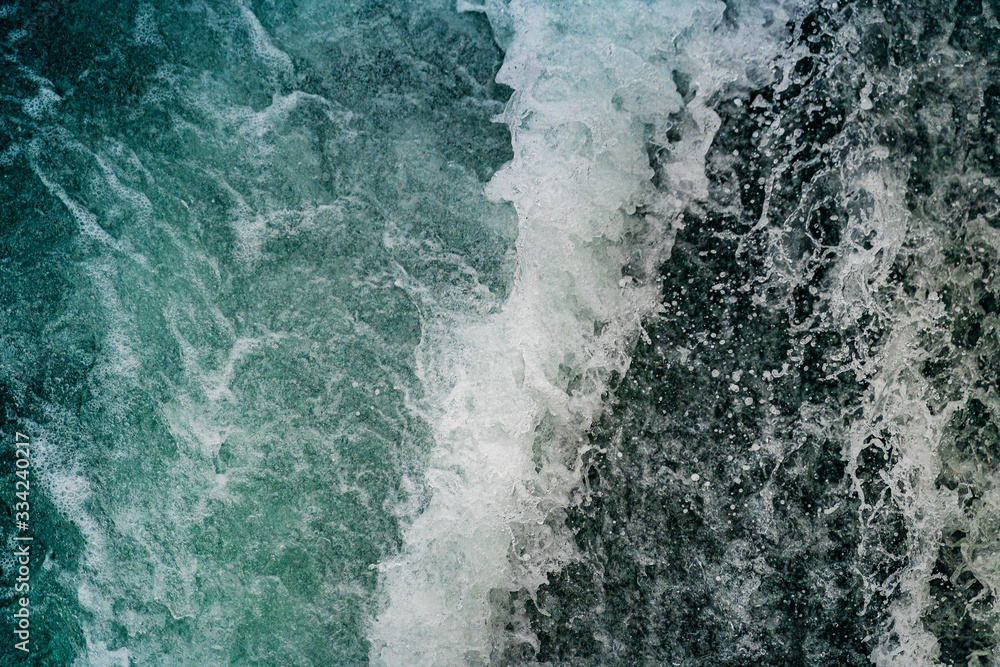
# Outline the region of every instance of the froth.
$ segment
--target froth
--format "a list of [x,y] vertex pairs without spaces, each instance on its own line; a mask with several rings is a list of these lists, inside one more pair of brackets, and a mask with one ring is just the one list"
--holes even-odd
[[[719,120],[703,102],[690,106],[690,135],[676,147],[669,177],[676,181],[668,196],[657,195],[651,186],[646,131],[665,133],[685,106],[673,79],[678,68],[693,77],[700,101],[742,75],[748,61],[771,54],[761,45],[738,39],[713,53],[707,48],[722,20],[722,3],[614,3],[581,11],[514,1],[498,12],[493,4],[464,10],[487,10],[494,24],[512,28],[505,63],[497,78],[515,90],[502,119],[510,127],[515,157],[486,187],[490,197],[511,202],[519,215],[515,288],[499,312],[479,316],[437,311],[425,314],[418,360],[426,397],[414,406],[433,427],[436,445],[426,479],[433,492],[429,505],[405,532],[403,553],[379,566],[386,604],[370,630],[374,666],[486,664],[496,647],[490,630],[490,595],[524,589],[534,593],[550,571],[574,558],[574,547],[561,518],[578,485],[583,435],[600,413],[609,379],[629,368],[628,348],[659,303],[654,271],[669,253],[670,231],[684,208],[705,189],[698,175]],[[721,60],[736,52],[748,56],[736,67]]]
[[278,81],[286,80],[294,74],[294,69],[290,56],[273,44],[268,34],[257,17],[246,3],[241,1],[239,3],[240,10],[250,32],[251,41],[256,55]]
[[159,33],[152,6],[147,3],[141,3],[137,11],[134,22],[133,38],[136,43],[144,46],[159,45],[163,45],[163,40]]
[[87,654],[80,655],[74,663],[74,667],[129,667],[131,663],[127,649],[109,650],[105,641],[93,641],[88,635],[86,639],[87,645]]

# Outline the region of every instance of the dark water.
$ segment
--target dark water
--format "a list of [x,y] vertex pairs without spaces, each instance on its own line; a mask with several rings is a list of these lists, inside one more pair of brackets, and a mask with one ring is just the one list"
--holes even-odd
[[24,2],[0,7],[0,664],[68,666],[223,665],[883,666],[994,665],[1000,657],[1000,472],[1000,278],[1000,4],[991,0],[554,2],[491,0],[487,2],[236,2]]

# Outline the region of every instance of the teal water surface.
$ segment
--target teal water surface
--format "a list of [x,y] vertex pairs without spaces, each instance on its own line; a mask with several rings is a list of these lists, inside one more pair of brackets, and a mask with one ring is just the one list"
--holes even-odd
[[[510,287],[515,222],[510,208],[486,201],[482,183],[510,156],[507,128],[490,122],[507,95],[493,80],[501,58],[485,19],[440,3],[77,3],[4,6],[2,236],[2,377],[5,435],[22,430],[33,440],[33,650],[24,661],[12,648],[10,613],[3,613],[3,661],[43,665],[273,665],[364,664],[377,573],[369,566],[398,547],[400,512],[421,505],[420,464],[429,449],[427,428],[404,407],[405,396],[422,391],[414,376],[414,349],[420,339],[420,311],[457,283],[496,299]],[[4,458],[5,493],[13,494],[13,453]],[[425,289],[422,301],[399,285],[404,279]]]

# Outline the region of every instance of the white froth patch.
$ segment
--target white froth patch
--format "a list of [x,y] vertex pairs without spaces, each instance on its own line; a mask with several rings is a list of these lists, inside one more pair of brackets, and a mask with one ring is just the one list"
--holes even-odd
[[[260,110],[239,106],[230,106],[215,99],[215,89],[207,88],[191,95],[189,101],[216,123],[218,131],[237,137],[241,157],[254,167],[285,159],[299,161],[310,158],[310,151],[300,149],[301,139],[296,112],[318,110],[329,120],[329,127],[339,129],[338,139],[349,143],[357,134],[350,127],[352,112],[321,96],[297,91],[284,95],[274,94],[270,105]],[[205,168],[223,194],[229,209],[229,225],[234,237],[234,255],[243,263],[253,265],[263,259],[265,246],[269,239],[278,236],[300,233],[315,226],[317,217],[339,214],[340,205],[289,210],[284,203],[275,202],[268,191],[247,186],[240,171],[225,173]],[[204,130],[178,119],[177,129],[203,136]],[[319,168],[314,162],[308,168]]]
[[852,244],[851,251],[843,257],[836,268],[830,303],[836,315],[848,321],[857,321],[867,308],[877,307],[877,295],[888,283],[893,264],[906,238],[908,228],[906,206],[902,195],[905,191],[905,184],[892,181],[892,176],[872,170],[862,174],[856,181],[857,190],[868,195],[873,203],[848,219],[844,236],[861,238],[873,234],[871,248],[866,249],[860,244]]
[[[938,483],[942,468],[939,450],[946,426],[959,405],[955,402],[935,412],[927,401],[933,391],[919,369],[928,355],[925,345],[929,332],[938,327],[946,309],[939,299],[893,303],[889,273],[906,240],[917,234],[902,197],[906,187],[891,170],[874,163],[860,162],[854,168],[853,185],[861,204],[848,220],[842,237],[871,240],[867,248],[861,243],[844,244],[848,250],[838,260],[826,298],[833,317],[847,327],[870,311],[885,314],[893,327],[876,355],[863,355],[855,369],[859,377],[869,378],[862,416],[851,425],[846,446],[847,472],[860,503],[858,520],[863,532],[886,502],[892,502],[903,514],[907,538],[907,566],[884,582],[864,581],[864,595],[894,598],[888,609],[888,631],[879,637],[870,659],[880,667],[907,667],[936,665],[940,650],[937,638],[924,626],[923,614],[933,603],[930,587],[943,529],[962,514],[954,493]],[[883,447],[899,458],[885,471],[883,480],[893,491],[891,499],[867,497],[857,471],[862,452],[870,447]],[[932,266],[939,248],[926,244],[921,253]],[[865,542],[859,548],[859,556],[865,557]]]
[[133,39],[136,43],[144,46],[161,45],[164,43],[157,26],[152,5],[146,2],[140,4],[136,13],[133,30]]
[[[81,473],[80,466],[72,456],[72,443],[64,438],[71,432],[64,423],[55,434],[37,424],[29,423],[25,425],[32,435],[31,442],[34,471],[39,485],[60,514],[78,528],[85,540],[86,549],[85,562],[93,563],[101,561],[106,541],[104,532],[87,510],[86,504],[91,495],[90,484]],[[53,425],[66,421],[52,413]]]
[[235,237],[235,255],[247,264],[260,260],[267,230],[268,218],[264,215],[255,211],[247,202],[243,196],[228,183],[224,177],[213,174],[216,178],[219,185],[229,196],[231,204],[229,208],[231,229]]
[[[116,174],[111,162],[99,154],[95,154],[94,157],[99,167],[107,185],[115,196],[121,200],[128,203],[131,213],[144,228],[149,225],[153,212],[152,204],[144,193],[124,185]],[[123,151],[125,147],[113,142],[112,147],[113,152]]]
[[[518,264],[513,291],[499,313],[475,316],[437,310],[425,315],[417,362],[426,400],[415,407],[432,425],[436,446],[425,480],[434,492],[428,507],[405,532],[403,553],[378,567],[387,604],[369,630],[373,666],[487,665],[492,649],[489,596],[492,591],[536,590],[548,573],[576,557],[571,537],[561,521],[579,479],[582,436],[602,410],[607,378],[629,368],[628,346],[641,332],[642,321],[658,308],[658,286],[651,280],[622,279],[621,269],[640,249],[646,276],[653,276],[670,249],[671,229],[687,203],[705,193],[704,157],[720,121],[706,104],[717,88],[739,78],[755,58],[768,59],[777,49],[756,32],[718,47],[723,4],[714,2],[611,2],[581,10],[514,0],[494,22],[513,21],[514,35],[497,79],[515,90],[503,117],[512,133],[514,158],[486,187],[491,199],[512,201],[519,217]],[[653,190],[644,133],[649,125],[665,132],[683,103],[671,76],[675,68],[691,74],[699,102],[688,106],[698,130],[675,147],[670,196]],[[426,287],[400,280],[420,301],[431,302]],[[650,212],[642,219],[632,216],[639,206]],[[493,11],[492,5],[464,9]]]
[[[38,486],[62,516],[77,527],[84,541],[84,551],[81,561],[84,568],[91,573],[101,572],[108,562],[106,533],[86,507],[93,491],[82,473],[80,463],[75,459],[72,437],[76,430],[71,416],[57,411],[53,406],[49,406],[46,426],[29,421],[20,426],[31,435],[31,446],[34,476]],[[82,607],[103,621],[112,618],[113,600],[87,577],[82,580],[64,579],[67,584],[76,586],[77,600]],[[104,665],[129,665],[128,654],[124,648],[109,653],[104,642],[92,645],[88,638],[88,653],[78,655],[75,665],[87,666]],[[42,567],[50,566],[50,562],[47,557]]]
[[36,120],[54,113],[59,102],[63,99],[58,95],[49,87],[41,87],[37,95],[24,101],[22,107],[25,113]]
[[106,641],[94,641],[87,635],[87,653],[79,655],[74,663],[74,667],[130,667],[129,651],[124,647],[116,650],[109,650]]
[[[88,209],[86,204],[75,198],[42,166],[45,148],[49,145],[42,139],[36,138],[31,140],[27,152],[32,170],[49,192],[63,203],[75,221],[81,238],[96,244],[98,248],[104,246],[128,257],[141,266],[148,267],[148,260],[141,254],[135,251],[129,240],[115,238],[102,226],[98,216]],[[75,139],[64,130],[56,129],[50,133],[62,150],[81,154],[84,159],[95,160],[109,181],[92,185],[98,194],[110,186],[111,192],[128,203],[132,211],[144,221],[153,208],[146,197],[123,185],[105,160]]]
[[82,237],[93,239],[100,243],[121,253],[128,253],[128,249],[124,243],[112,237],[99,223],[96,216],[69,196],[62,186],[50,179],[41,171],[37,165],[33,165],[35,172],[46,188],[64,204],[77,222],[79,231]]
[[925,355],[920,343],[921,329],[934,318],[932,313],[918,311],[905,321],[897,322],[881,355],[879,371],[871,383],[870,400],[863,419],[852,427],[848,473],[854,480],[854,491],[861,500],[859,521],[864,524],[883,501],[878,498],[866,498],[856,475],[857,462],[863,449],[871,445],[869,435],[878,428],[890,432],[891,446],[900,454],[900,460],[887,473],[895,491],[894,502],[902,511],[906,524],[908,565],[898,578],[890,579],[882,590],[872,592],[887,596],[895,593],[895,600],[889,607],[890,625],[899,642],[892,642],[889,636],[883,636],[870,657],[878,667],[907,667],[937,664],[939,650],[937,638],[924,627],[922,615],[933,603],[930,587],[938,554],[942,529],[962,514],[953,492],[936,484],[942,470],[938,450],[944,429],[957,405],[933,415],[925,399],[929,387],[917,371]]
[[246,3],[242,0],[237,4],[250,32],[251,41],[255,54],[270,72],[279,80],[292,77],[294,73],[294,69],[292,61],[288,54],[275,46],[257,17]]
[[98,294],[108,325],[108,331],[103,340],[103,346],[105,350],[105,361],[102,365],[103,372],[122,378],[135,379],[142,365],[134,349],[134,341],[137,337],[135,331],[135,326],[130,317],[123,309],[117,290],[109,277],[114,272],[109,262],[101,261],[86,265],[85,268]]
[[276,130],[277,124],[286,120],[292,112],[302,105],[307,104],[313,104],[319,107],[330,122],[332,126],[339,126],[345,129],[352,116],[351,112],[321,96],[300,91],[294,91],[286,95],[274,95],[271,105],[258,112],[247,111],[243,114],[238,112],[233,116],[241,123],[240,132],[248,137],[259,140],[267,133]]

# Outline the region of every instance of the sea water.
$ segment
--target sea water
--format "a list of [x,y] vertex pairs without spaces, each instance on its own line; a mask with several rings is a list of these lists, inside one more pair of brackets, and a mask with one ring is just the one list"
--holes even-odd
[[35,1],[0,6],[0,665],[137,666],[827,665],[995,665],[1000,658],[1000,364],[1000,142],[1000,4],[992,0],[459,0],[205,0],[101,2]]

